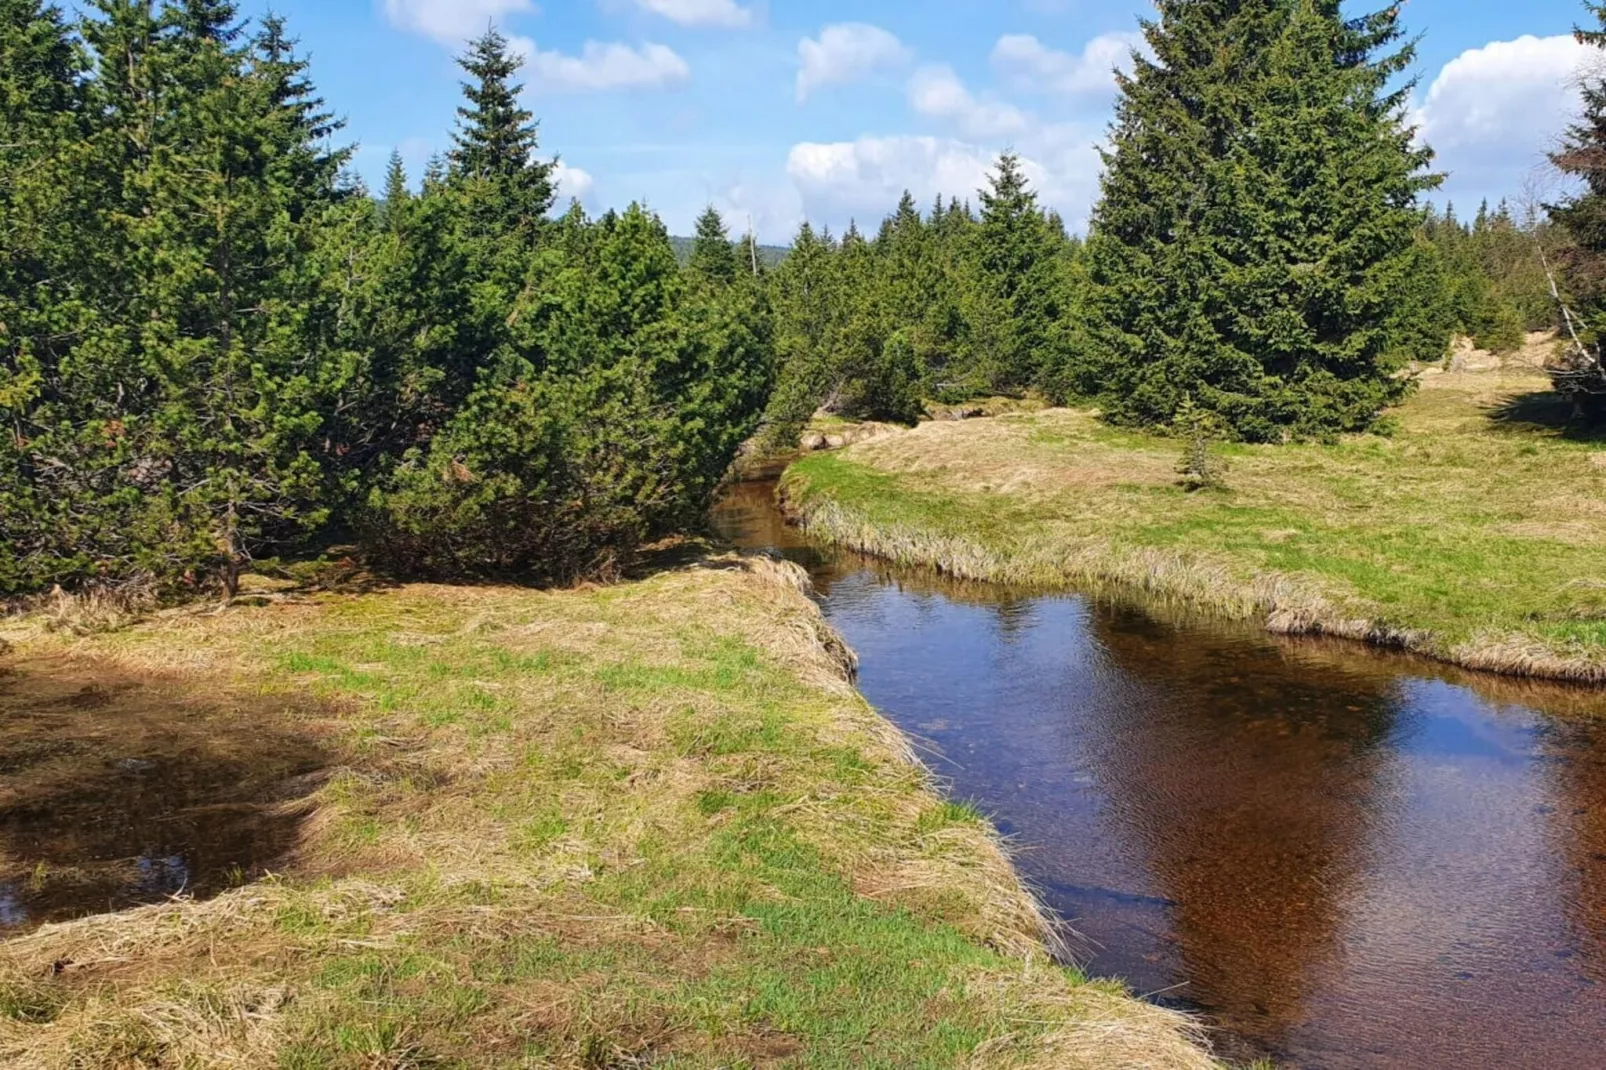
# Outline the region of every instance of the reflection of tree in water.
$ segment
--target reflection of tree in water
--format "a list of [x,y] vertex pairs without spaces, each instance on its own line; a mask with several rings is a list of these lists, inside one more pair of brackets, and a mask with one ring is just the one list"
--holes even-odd
[[1345,899],[1365,865],[1376,817],[1389,809],[1384,805],[1386,744],[1399,710],[1390,673],[1364,674],[1304,663],[1271,644],[1190,628],[1185,634],[1132,610],[1098,608],[1091,624],[1114,669],[1110,687],[1124,689],[1102,716],[1085,719],[1093,774],[1108,797],[1122,836],[1138,840],[1151,864],[1155,891],[1173,901],[1172,927],[1188,985],[1177,994],[1203,1004],[1237,1031],[1278,1049],[1301,1019],[1312,984],[1335,955]]

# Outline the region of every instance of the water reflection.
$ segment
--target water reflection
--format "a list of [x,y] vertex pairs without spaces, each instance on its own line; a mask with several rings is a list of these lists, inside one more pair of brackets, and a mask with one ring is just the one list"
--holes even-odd
[[1093,615],[1092,637],[1116,671],[1101,674],[1101,688],[1079,707],[1052,712],[1076,725],[1073,745],[1106,799],[1097,833],[1116,842],[1143,844],[1147,884],[1171,903],[1165,977],[1133,978],[1187,984],[1180,994],[1209,1006],[1235,1030],[1254,1035],[1277,1052],[1290,1048],[1289,1030],[1304,1019],[1312,988],[1342,953],[1339,935],[1346,905],[1364,871],[1379,817],[1397,803],[1386,745],[1400,716],[1399,694],[1391,680],[1301,664],[1273,646],[1206,634],[1188,636],[1130,610],[1102,609]]
[[1081,954],[1092,973],[1124,977],[1138,990],[1204,1010],[1221,1029],[1225,1053],[1238,1058],[1263,1053],[1309,1067],[1606,1066],[1606,709],[1602,694],[1464,674],[1421,661],[1324,641],[1281,641],[1168,613],[970,585],[817,550],[779,522],[763,486],[741,490],[718,522],[739,543],[776,548],[811,567],[829,617],[861,655],[861,687],[878,707],[929,746],[932,763],[959,795],[977,799],[1022,846],[1022,867],[1082,935]]

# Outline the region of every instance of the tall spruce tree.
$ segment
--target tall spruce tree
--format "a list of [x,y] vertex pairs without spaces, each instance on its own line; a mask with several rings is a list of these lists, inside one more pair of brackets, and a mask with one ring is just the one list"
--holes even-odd
[[1397,372],[1404,360],[1391,319],[1408,291],[1419,194],[1435,185],[1428,150],[1416,146],[1403,114],[1411,84],[1395,81],[1415,57],[1413,45],[1402,40],[1398,6],[1354,19],[1343,16],[1339,0],[1159,0],[1158,18],[1143,25],[1154,58],[1135,56],[1135,71],[1119,78],[1121,93],[1087,251],[1090,283],[1074,378],[1083,391],[1100,396],[1107,416],[1121,423],[1166,424],[1189,402],[1222,418],[1239,437],[1260,442],[1365,429],[1409,388]]
[[155,419],[168,444],[164,474],[202,562],[214,562],[230,594],[240,570],[258,553],[295,546],[327,518],[324,472],[314,446],[323,422],[324,367],[306,329],[318,283],[308,268],[323,210],[339,196],[334,182],[347,154],[323,147],[338,125],[324,116],[280,23],[270,18],[256,37],[247,37],[231,0],[185,0],[164,10],[164,64],[173,81],[172,105],[160,132],[161,158],[146,204],[159,229],[139,235],[145,262],[154,270],[142,281],[150,314],[163,333],[144,342],[145,357],[163,362]]
[[728,231],[719,212],[711,205],[698,217],[693,247],[687,266],[691,275],[703,283],[719,286],[728,286],[737,278],[739,270],[736,251],[730,240]]
[[533,115],[518,102],[522,87],[514,81],[524,61],[512,51],[508,40],[493,27],[473,42],[458,62],[469,78],[461,85],[466,100],[458,110],[459,121],[450,155],[451,173],[460,181],[477,186],[474,203],[476,222],[485,228],[515,231],[526,240],[531,240],[554,203],[554,162],[538,160],[539,126]]
[[[1551,219],[1569,235],[1572,245],[1562,261],[1567,269],[1567,305],[1577,316],[1567,322],[1566,357],[1554,375],[1558,387],[1572,398],[1579,414],[1596,420],[1606,416],[1606,76],[1599,65],[1580,76],[1582,107],[1580,117],[1566,132],[1563,143],[1550,159],[1558,169],[1582,185],[1573,197],[1548,209]],[[1584,5],[1596,21],[1596,28],[1577,27],[1575,35],[1579,43],[1606,51],[1606,3],[1589,2]]]
[[995,317],[996,330],[982,350],[984,379],[990,389],[1017,390],[1040,384],[1045,369],[1058,363],[1051,352],[1052,327],[1062,316],[1058,255],[1064,240],[1063,230],[1050,224],[1037,202],[1017,154],[1006,152],[1000,157],[985,189],[980,191],[982,210],[976,241],[979,272],[978,316]]
[[84,145],[89,120],[80,81],[84,64],[60,8],[33,0],[0,0],[0,593],[56,577],[77,554],[63,544],[84,544],[80,537],[97,519],[76,510],[82,497],[66,494],[85,478],[68,465],[100,446],[75,416],[94,393],[90,384],[74,373],[69,351],[93,315],[82,299],[86,262],[94,258],[93,244],[84,249],[97,200],[75,175],[87,163]]

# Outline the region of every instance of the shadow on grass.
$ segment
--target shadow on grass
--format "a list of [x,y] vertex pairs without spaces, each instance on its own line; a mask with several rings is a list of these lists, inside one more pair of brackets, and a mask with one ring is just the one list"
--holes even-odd
[[1592,443],[1606,442],[1606,423],[1592,422],[1580,416],[1571,400],[1552,389],[1512,395],[1486,409],[1486,414],[1496,429],[1523,434],[1543,434],[1577,442]]
[[178,895],[206,898],[277,868],[294,853],[311,807],[309,798],[323,782],[332,759],[286,717],[285,700],[240,700],[186,681],[119,672],[99,663],[51,657],[0,668],[0,938],[50,922],[156,902]]

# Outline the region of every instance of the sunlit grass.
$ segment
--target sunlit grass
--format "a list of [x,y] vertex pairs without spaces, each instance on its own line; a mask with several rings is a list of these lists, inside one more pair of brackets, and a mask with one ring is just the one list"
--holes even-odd
[[792,508],[820,535],[870,552],[944,568],[962,577],[1036,584],[1117,584],[1238,617],[1263,619],[1280,631],[1322,631],[1403,645],[1474,668],[1600,680],[1606,671],[1606,444],[1573,437],[1556,423],[1543,375],[1518,372],[1435,375],[1397,414],[1393,436],[1356,436],[1332,445],[1220,446],[1229,467],[1225,489],[1190,493],[1176,483],[1180,442],[1107,427],[1088,411],[1061,410],[982,421],[928,424],[911,433],[801,460],[788,472],[784,487]]
[[[728,560],[620,587],[570,592],[424,587],[231,611],[173,614],[117,634],[71,641],[71,654],[174,675],[200,690],[285,696],[296,729],[316,736],[335,758],[291,872],[202,902],[170,904],[67,924],[0,944],[0,1064],[24,1068],[98,1066],[398,1067],[543,1066],[1206,1066],[1179,1020],[1047,961],[1044,923],[978,810],[938,798],[899,735],[853,692],[821,618],[786,565]],[[69,640],[41,634],[23,642],[30,653],[68,653]]]

